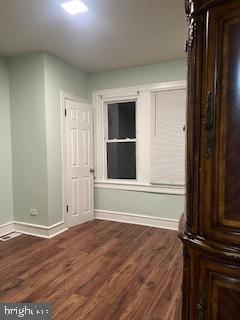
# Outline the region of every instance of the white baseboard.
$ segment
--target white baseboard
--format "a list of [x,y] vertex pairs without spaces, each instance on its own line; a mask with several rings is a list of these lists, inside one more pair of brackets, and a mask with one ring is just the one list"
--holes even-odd
[[50,226],[46,226],[33,224],[15,221],[14,223],[15,227],[15,230],[21,233],[34,236],[45,238],[52,238],[57,235],[67,230],[64,225],[64,221],[60,221],[60,222]]
[[2,225],[0,225],[0,236],[2,236],[10,233],[16,230],[14,228],[14,223],[13,221]]
[[60,221],[60,222],[50,226],[46,226],[15,221],[7,224],[3,225],[0,226],[0,235],[4,235],[11,232],[15,231],[19,232],[23,234],[49,239],[54,237],[59,234],[67,230],[67,229],[64,224],[64,221]]
[[[100,210],[96,209],[95,212],[95,219],[105,220],[133,224],[142,225],[173,230],[178,230],[178,220],[143,215],[139,215],[128,213]],[[55,224],[50,226],[46,226],[15,221],[16,222],[10,222],[0,226],[0,236],[7,234],[11,232],[15,231],[19,232],[23,234],[49,239],[54,237],[59,234],[69,229],[65,227],[63,220]]]
[[106,220],[125,223],[133,224],[142,225],[160,228],[172,230],[178,230],[178,220],[156,217],[143,215],[139,215],[128,213],[118,212],[112,211],[98,210],[99,209],[95,210],[95,219]]

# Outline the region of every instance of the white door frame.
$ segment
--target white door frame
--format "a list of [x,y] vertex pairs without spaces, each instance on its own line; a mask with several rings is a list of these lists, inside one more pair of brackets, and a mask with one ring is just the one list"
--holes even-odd
[[62,172],[62,212],[64,224],[64,226],[67,230],[69,228],[67,214],[67,168],[66,149],[66,125],[65,108],[65,104],[66,100],[79,101],[77,102],[86,103],[90,103],[85,99],[80,97],[64,91],[60,91],[60,106],[61,128],[61,150]]

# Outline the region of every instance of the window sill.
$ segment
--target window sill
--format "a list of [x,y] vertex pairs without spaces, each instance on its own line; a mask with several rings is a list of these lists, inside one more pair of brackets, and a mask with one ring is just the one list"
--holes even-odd
[[127,182],[99,181],[95,181],[95,188],[109,189],[126,190],[131,191],[146,192],[153,193],[166,194],[181,195],[185,195],[185,190],[184,186],[177,186],[173,185],[169,186],[163,185],[159,185],[143,184],[135,182]]

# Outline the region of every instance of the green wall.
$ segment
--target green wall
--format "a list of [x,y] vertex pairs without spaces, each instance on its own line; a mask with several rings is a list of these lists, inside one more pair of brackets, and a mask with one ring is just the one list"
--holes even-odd
[[[13,173],[14,209],[15,220],[25,222],[46,225],[48,225],[48,205],[47,182],[47,156],[45,112],[44,67],[44,54],[41,53],[37,54],[31,54],[9,59],[10,82],[11,104],[12,141]],[[29,212],[30,208],[34,208],[38,210],[38,215],[35,217],[30,216]]]
[[140,214],[141,215],[162,217],[166,218],[175,219],[179,219],[179,218],[183,211],[184,203],[184,197],[181,195],[176,195],[160,194],[143,192],[129,191],[125,190],[107,189],[98,188],[100,189],[96,189],[95,202],[95,207],[99,210],[114,211],[126,213]]
[[[140,214],[165,218],[178,219],[182,213],[184,208],[184,201],[185,197],[181,195],[171,195],[141,192],[110,189],[95,188],[95,209],[102,210]],[[92,91],[107,89],[141,85],[164,82],[184,80],[186,79],[186,60],[179,60],[177,61],[154,64],[145,66],[97,73],[88,76],[89,94],[89,100],[92,100]]]
[[47,163],[48,185],[48,201],[49,221],[50,225],[59,222],[62,218],[62,175],[61,152],[61,135],[60,118],[61,120],[60,111],[60,91],[64,91],[87,99],[87,94],[88,96],[86,75],[75,67],[49,54],[44,54],[45,66],[45,77],[46,119],[47,152]]
[[[0,167],[1,172],[0,189],[1,204],[0,215],[0,225],[13,220],[13,211],[15,220],[34,224],[51,225],[62,220],[61,177],[62,177],[60,119],[60,91],[68,92],[84,98],[91,98],[94,90],[106,89],[170,81],[183,80],[186,72],[185,59],[173,62],[155,64],[146,66],[99,73],[87,75],[75,67],[48,53],[34,53],[11,58],[7,60],[0,59],[0,152],[1,156]],[[95,188],[95,209],[125,212],[177,219],[183,210],[184,196],[159,194],[133,191],[102,189]],[[33,207],[39,211],[36,217],[30,216],[29,211]]]
[[[51,225],[62,220],[62,186],[61,141],[60,118],[60,92],[65,91],[86,98],[88,97],[87,82],[85,74],[73,66],[47,53],[36,53],[9,59],[10,77],[13,151],[13,180],[15,220],[30,223],[46,225]],[[35,217],[30,216],[29,211],[32,207],[38,210],[38,215]]]
[[89,94],[91,99],[92,91],[97,90],[116,88],[121,88],[130,86],[143,85],[155,83],[174,81],[185,80],[186,78],[186,59],[169,62],[147,65],[139,67],[116,70],[112,71],[100,72],[94,74],[90,74],[88,77]]
[[9,77],[8,68],[6,60],[0,57],[0,204],[0,225],[13,221],[13,203],[12,180],[12,166],[11,133],[10,110],[10,102],[9,81]]

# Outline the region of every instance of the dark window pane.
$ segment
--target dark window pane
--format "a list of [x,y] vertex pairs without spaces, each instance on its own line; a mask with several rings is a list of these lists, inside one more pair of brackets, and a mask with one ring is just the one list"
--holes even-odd
[[108,104],[108,140],[115,139],[136,138],[135,114],[135,102],[126,102],[124,103]]
[[131,142],[127,143],[107,143],[107,155],[108,177],[110,179],[136,179],[136,146],[135,142]]

